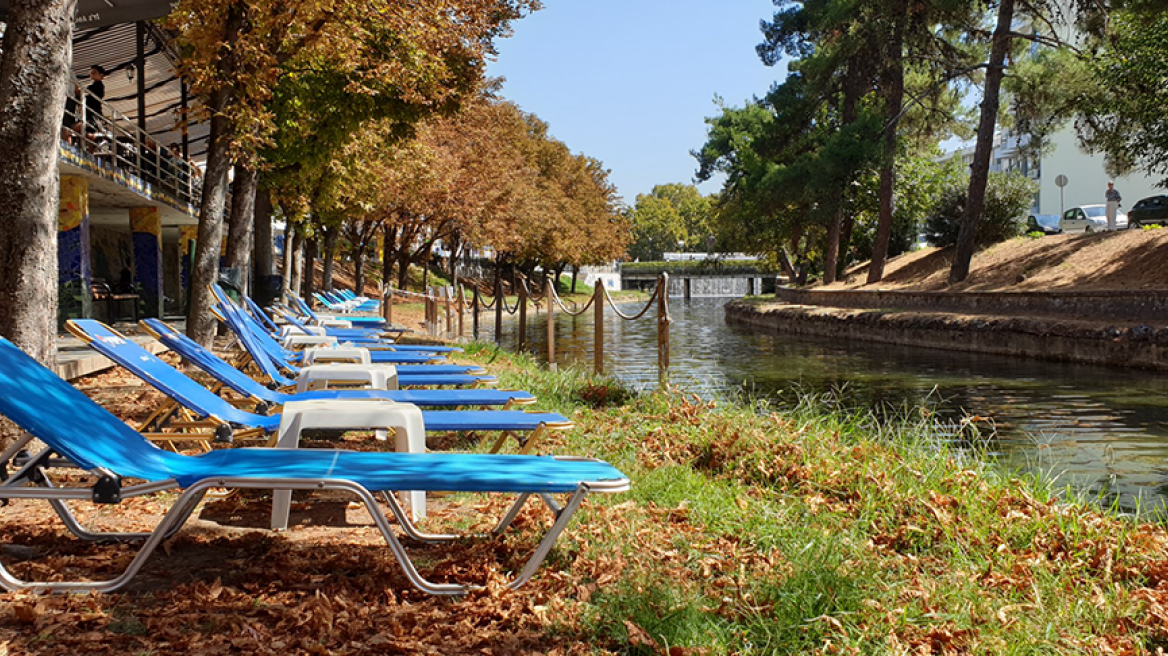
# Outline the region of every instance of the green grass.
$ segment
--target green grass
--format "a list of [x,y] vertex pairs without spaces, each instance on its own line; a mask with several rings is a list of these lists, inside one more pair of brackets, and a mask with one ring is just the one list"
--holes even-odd
[[[1167,638],[1139,597],[1158,582],[1166,539],[1159,527],[1100,511],[1085,499],[1068,498],[1038,478],[1001,471],[972,454],[947,447],[958,426],[939,425],[925,412],[905,412],[898,420],[840,411],[831,398],[805,397],[793,407],[778,408],[750,399],[710,403],[675,393],[632,394],[613,381],[575,370],[545,371],[533,360],[475,343],[467,354],[501,377],[501,387],[528,389],[540,399],[539,407],[573,416],[579,428],[557,438],[552,451],[599,457],[622,469],[634,481],[630,493],[591,497],[561,545],[557,587],[595,587],[593,594],[567,601],[566,616],[548,627],[549,635],[565,631],[607,650],[646,654],[671,647],[694,648],[709,653],[931,653],[1040,654],[1097,653],[1106,649],[1155,650]],[[596,572],[616,574],[598,585]]]

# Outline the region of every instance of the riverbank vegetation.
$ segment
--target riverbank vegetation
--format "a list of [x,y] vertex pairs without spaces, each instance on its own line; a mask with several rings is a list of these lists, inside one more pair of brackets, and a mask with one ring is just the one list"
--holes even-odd
[[[1079,148],[1099,155],[1109,176],[1137,172],[1154,178],[1168,171],[1168,143],[1163,137],[1163,84],[1147,85],[1148,80],[1163,80],[1163,17],[1155,3],[1131,2],[1110,6],[1003,0],[986,4],[780,0],[772,21],[765,21],[758,53],[766,65],[786,65],[786,78],[745,106],[727,106],[718,98],[717,114],[707,119],[707,141],[695,152],[700,182],[722,177],[721,191],[711,197],[709,226],[725,248],[763,254],[779,264],[791,280],[831,283],[849,267],[868,259],[867,284],[883,281],[887,259],[910,249],[924,231],[936,245],[956,244],[949,261],[948,282],[958,285],[968,277],[975,248],[1013,236],[1033,203],[1025,189],[1041,156],[1051,152],[1061,130],[1075,131]],[[951,138],[973,140],[973,148],[944,157],[939,146]],[[941,194],[938,177],[956,174]]]
[[[788,406],[741,401],[704,401],[677,391],[639,394],[574,370],[548,372],[529,359],[477,343],[465,358],[489,366],[504,386],[528,389],[540,399],[539,408],[569,414],[578,427],[552,436],[546,450],[600,457],[620,467],[634,482],[629,494],[590,497],[535,580],[515,593],[495,587],[496,570],[517,566],[535,531],[472,548],[425,548],[426,572],[478,578],[490,588],[461,599],[429,598],[410,589],[362,512],[330,500],[296,505],[300,524],[278,536],[240,529],[265,523],[267,503],[262,495],[208,501],[191,529],[180,534],[125,593],[92,596],[1,595],[0,638],[13,653],[166,653],[178,650],[344,653],[434,649],[447,653],[632,653],[639,654],[804,653],[844,654],[1153,653],[1168,641],[1168,535],[1158,526],[1112,515],[1058,494],[1038,480],[1001,471],[978,458],[976,420],[948,428],[922,410],[890,422],[839,410],[830,398],[805,398]],[[140,388],[111,372],[79,385],[128,419],[151,407]],[[3,529],[42,550],[61,529],[22,501],[0,510]],[[503,501],[445,503],[438,498],[427,527],[484,525]],[[112,547],[74,544],[48,553],[45,566],[105,567]],[[157,518],[157,502],[133,500],[101,511],[101,521],[138,525]],[[430,440],[435,448],[482,448],[452,436]],[[520,516],[520,527],[547,519],[533,510]],[[349,436],[346,447],[379,448],[366,439]]]

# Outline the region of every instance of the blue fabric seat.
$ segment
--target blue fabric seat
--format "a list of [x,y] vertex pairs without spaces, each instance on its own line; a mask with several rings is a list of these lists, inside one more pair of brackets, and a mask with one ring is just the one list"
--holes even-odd
[[[20,580],[0,563],[0,583],[9,590],[110,591],[127,584],[162,540],[179,530],[210,488],[299,489],[328,489],[348,491],[363,501],[412,584],[432,594],[459,594],[469,589],[461,584],[428,582],[415,568],[373,495],[379,493],[408,534],[422,540],[448,540],[455,536],[421,534],[388,491],[405,489],[431,491],[492,492],[518,494],[518,499],[496,528],[497,533],[510,525],[521,505],[533,494],[547,501],[550,494],[564,492],[572,494],[551,528],[512,585],[518,588],[535,573],[554,541],[589,491],[614,492],[626,490],[630,483],[616,468],[596,460],[516,455],[366,453],[332,450],[290,450],[235,448],[188,456],[161,450],[97,404],[4,339],[0,337],[0,412],[28,433],[0,456],[9,474],[0,484],[0,499],[37,499],[49,501],[71,531],[84,539],[146,540],[123,574],[109,580],[36,583]],[[184,491],[152,533],[100,533],[83,530],[65,504],[66,500],[111,503],[177,488]],[[93,472],[98,481],[93,485],[52,481],[53,470],[69,466]],[[29,456],[34,438],[41,440],[48,447]]]
[[[223,320],[239,340],[242,347],[265,376],[279,386],[295,385],[295,380],[285,375],[285,370],[294,376],[300,371],[294,362],[298,355],[284,349],[263,331],[255,328],[235,305],[214,286]],[[431,386],[464,386],[495,382],[496,378],[486,375],[482,368],[460,365],[426,365],[412,366],[404,365],[396,367],[401,385]]]
[[[225,424],[235,427],[256,428],[271,434],[280,427],[280,414],[266,415],[246,411],[237,407],[99,321],[88,319],[77,319],[66,322],[67,329],[92,348],[123,367],[192,412],[217,424]],[[572,421],[560,414],[500,410],[486,411],[430,411],[422,411],[426,431],[497,432],[511,433],[530,432],[536,439],[549,428],[562,429],[572,427]],[[538,440],[516,435],[523,449],[531,450]],[[502,446],[503,440],[497,440],[496,450]]]
[[[218,305],[229,328],[241,339],[244,333],[249,333],[255,338],[257,345],[278,363],[299,364],[303,358],[303,353],[292,351],[285,348],[249,315],[236,306],[217,285],[211,285],[218,299]],[[371,362],[391,364],[432,362],[437,355],[428,355],[411,352],[404,352],[370,350]],[[482,370],[478,367],[462,365],[440,364],[427,364],[424,369],[410,370],[412,373],[451,374],[466,374]]]
[[[169,348],[239,394],[275,405],[280,405],[293,400],[386,398],[394,401],[424,406],[489,406],[532,403],[536,398],[528,392],[490,389],[435,390],[427,389],[393,390],[321,390],[290,394],[271,389],[259,383],[159,319],[151,318],[140,321],[140,326]],[[403,374],[408,384],[411,374]]]

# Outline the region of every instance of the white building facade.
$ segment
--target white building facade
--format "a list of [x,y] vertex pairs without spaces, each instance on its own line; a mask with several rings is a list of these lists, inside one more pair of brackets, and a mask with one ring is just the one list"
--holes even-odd
[[[1024,156],[1021,149],[1027,143],[1028,137],[1019,137],[1004,129],[995,135],[995,144],[990,171],[1018,171],[1037,182],[1039,190],[1031,210],[1035,214],[1061,214],[1064,209],[1081,205],[1105,203],[1104,195],[1109,180],[1114,180],[1115,186],[1123,196],[1123,208],[1129,208],[1142,198],[1163,193],[1155,188],[1156,180],[1140,174],[1110,178],[1104,170],[1104,159],[1102,155],[1085,153],[1079,146],[1073,126],[1068,125],[1051,136],[1051,145],[1042,156],[1037,158]],[[972,163],[974,147],[970,146],[946,154],[940,161],[960,158],[967,164]],[[1067,176],[1067,184],[1061,191],[1054,181],[1060,175]]]

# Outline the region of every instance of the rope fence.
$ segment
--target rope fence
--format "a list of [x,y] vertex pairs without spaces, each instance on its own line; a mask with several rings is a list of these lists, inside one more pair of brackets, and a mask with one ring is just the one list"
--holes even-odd
[[508,305],[501,281],[496,281],[495,292],[490,303],[476,286],[471,286],[469,303],[465,283],[458,286],[432,287],[425,293],[410,292],[386,286],[382,294],[383,317],[392,324],[392,298],[399,297],[421,299],[425,305],[425,328],[430,337],[444,334],[448,339],[465,337],[463,315],[470,310],[473,338],[478,339],[480,331],[479,314],[492,310],[495,315],[495,341],[500,344],[503,336],[502,315],[518,315],[518,351],[526,350],[527,312],[529,302],[538,312],[541,307],[547,311],[547,360],[551,368],[556,368],[555,314],[557,310],[573,317],[582,316],[591,309],[594,314],[594,372],[599,375],[604,374],[604,316],[606,307],[621,320],[632,321],[643,319],[656,304],[659,379],[664,384],[670,364],[669,336],[671,323],[668,298],[669,275],[661,273],[644,307],[634,314],[623,313],[604,286],[597,285],[592,296],[582,308],[570,310],[556,291],[553,279],[547,278],[542,295],[532,294],[525,278],[521,276],[515,286],[517,294],[513,305]]

